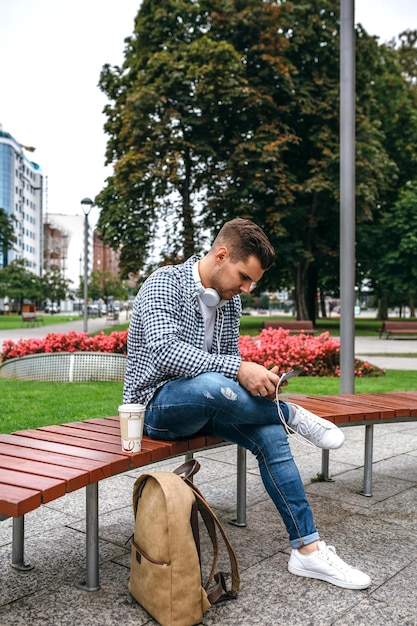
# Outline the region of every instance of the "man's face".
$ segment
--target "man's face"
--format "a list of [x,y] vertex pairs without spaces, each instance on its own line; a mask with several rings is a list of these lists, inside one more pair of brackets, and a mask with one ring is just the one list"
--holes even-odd
[[211,278],[212,286],[223,300],[229,300],[238,294],[249,292],[254,283],[258,282],[264,273],[258,258],[252,255],[245,261],[239,261],[232,263],[226,247],[221,247],[216,254],[216,266]]

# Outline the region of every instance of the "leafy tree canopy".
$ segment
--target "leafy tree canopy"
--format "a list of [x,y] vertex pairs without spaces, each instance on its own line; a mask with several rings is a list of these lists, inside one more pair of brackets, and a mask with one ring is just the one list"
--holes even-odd
[[[287,1],[253,0],[144,0],[137,16],[133,35],[127,39],[123,67],[103,66],[99,86],[111,102],[105,107],[107,140],[106,160],[115,168],[95,202],[102,208],[98,225],[102,238],[114,248],[121,247],[121,264],[124,275],[142,268],[153,246],[161,222],[166,226],[167,249],[161,252],[167,257],[187,256],[206,244],[201,232],[213,234],[225,220],[238,216],[252,218],[267,231],[277,251],[277,265],[266,277],[271,287],[295,285],[297,314],[301,318],[314,317],[317,286],[337,281],[339,260],[339,15],[332,0]],[[381,46],[359,26],[357,30],[357,217],[364,230],[357,242],[363,273],[372,274],[375,265],[368,246],[385,209],[396,201],[399,189],[415,172],[417,133],[414,81],[415,72],[414,35],[403,35],[400,51],[393,46]]]

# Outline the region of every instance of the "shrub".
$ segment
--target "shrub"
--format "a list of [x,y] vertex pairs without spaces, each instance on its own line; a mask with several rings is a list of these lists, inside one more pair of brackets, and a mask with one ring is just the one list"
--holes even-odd
[[[290,335],[289,330],[266,328],[257,336],[242,335],[239,339],[239,347],[243,360],[259,363],[267,367],[278,366],[281,372],[294,367],[301,369],[306,376],[340,376],[340,341],[325,332],[317,336],[301,334],[297,336]],[[65,334],[51,333],[40,339],[21,339],[16,342],[9,340],[4,341],[1,361],[36,353],[89,351],[127,354],[127,330],[106,335],[102,332],[91,337],[84,333],[70,332]],[[355,373],[356,377],[382,375],[382,371],[371,364],[355,359]]]
[[80,333],[73,331],[66,333],[51,333],[40,339],[21,339],[16,342],[9,340],[3,341],[3,351],[1,355],[2,361],[31,354],[41,353],[62,352],[78,352],[83,351],[115,353],[126,354],[127,350],[127,331],[113,332],[109,335],[104,334],[103,332],[91,337],[86,333]]
[[[280,373],[294,367],[303,370],[302,374],[312,376],[340,376],[340,339],[330,337],[328,332],[324,332],[318,336],[307,335],[302,333],[296,336],[290,334],[290,330],[266,328],[262,330],[258,336],[253,337],[246,335],[242,335],[239,340],[239,348],[243,359],[261,364],[267,367],[278,366]],[[355,359],[355,377],[382,375],[382,371],[371,364]]]

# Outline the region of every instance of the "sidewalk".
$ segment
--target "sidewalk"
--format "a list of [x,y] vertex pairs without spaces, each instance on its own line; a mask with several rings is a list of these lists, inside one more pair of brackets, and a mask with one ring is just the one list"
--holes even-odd
[[[382,369],[411,370],[417,370],[417,339],[380,339],[377,337],[355,337],[355,355],[363,361],[368,361]],[[413,356],[396,356],[399,355],[409,355]]]
[[[337,549],[341,556],[370,575],[373,583],[367,591],[349,591],[322,582],[291,576],[286,568],[290,550],[285,529],[262,485],[255,458],[248,454],[247,526],[239,529],[227,523],[234,515],[236,480],[236,450],[234,445],[196,454],[202,466],[194,480],[223,522],[238,556],[241,573],[241,588],[238,600],[218,605],[206,613],[203,624],[210,626],[417,626],[417,593],[415,579],[417,564],[417,419],[416,422],[375,426],[374,434],[373,497],[362,497],[364,427],[345,428],[346,443],[342,448],[330,453],[330,472],[335,482],[323,483],[311,482],[321,470],[321,452],[295,442],[291,444],[322,538]],[[75,583],[83,578],[85,570],[85,490],[80,490],[44,506],[25,517],[25,559],[36,567],[30,572],[18,572],[10,567],[12,526],[11,519],[0,522],[0,625],[5,626],[140,626],[156,624],[129,594],[127,587],[130,563],[129,538],[133,532],[132,491],[135,478],[147,469],[143,468],[103,481],[100,485],[100,591],[91,593],[80,590]],[[356,353],[383,354],[392,368],[398,359],[397,353],[417,353],[417,342],[360,338],[356,341]],[[172,470],[182,462],[182,456],[177,460],[150,466],[150,470]],[[96,324],[106,324],[102,320],[89,320],[89,331]],[[405,359],[413,370],[416,366],[416,357]],[[51,326],[47,332],[66,332]]]
[[[11,330],[0,330],[0,348],[4,340],[18,341],[20,339],[41,338],[50,333],[66,333],[70,331],[83,332],[83,317],[74,317],[73,322],[60,323],[49,325],[27,326]],[[88,333],[94,333],[105,329],[111,328],[111,322],[107,322],[106,315],[102,317],[92,318],[88,318]],[[124,312],[119,315],[122,324],[125,320],[125,314]]]

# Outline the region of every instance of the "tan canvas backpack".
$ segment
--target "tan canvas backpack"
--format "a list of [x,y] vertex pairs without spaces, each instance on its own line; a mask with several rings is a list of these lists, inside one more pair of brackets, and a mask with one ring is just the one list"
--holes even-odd
[[[174,472],[151,472],[141,475],[135,482],[133,494],[133,506],[135,518],[135,530],[132,545],[131,570],[129,588],[130,594],[163,626],[192,626],[201,622],[204,612],[213,604],[223,600],[236,598],[240,582],[236,556],[221,524],[199,491],[189,479],[200,467],[197,461],[190,460]],[[213,546],[213,562],[208,579],[203,587],[200,563],[200,549],[197,508],[202,516]],[[216,528],[220,531],[228,552],[231,568],[231,590],[227,591],[224,575],[220,572],[214,574],[218,557],[218,544]]]

